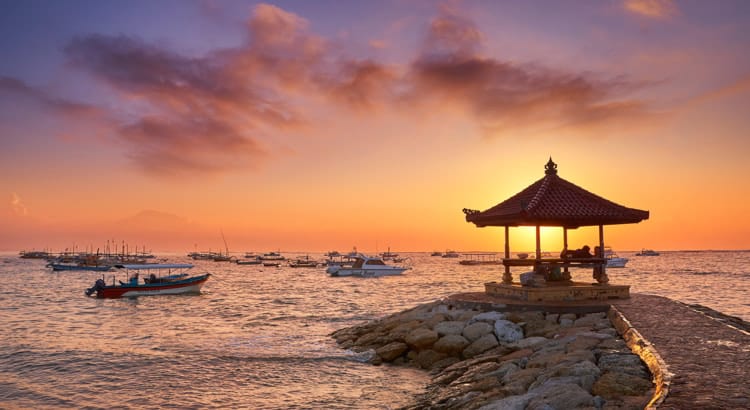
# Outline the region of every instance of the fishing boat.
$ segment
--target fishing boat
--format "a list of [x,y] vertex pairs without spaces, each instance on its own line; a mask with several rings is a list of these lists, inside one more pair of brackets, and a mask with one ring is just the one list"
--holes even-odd
[[266,261],[281,261],[285,260],[285,257],[283,256],[278,252],[272,252],[265,253],[259,257],[259,258],[265,262]]
[[246,259],[248,260],[236,259],[235,262],[236,264],[241,265],[259,265],[263,262],[257,257],[253,258],[255,259]]
[[385,260],[392,259],[398,257],[399,255],[400,254],[396,253],[390,251],[390,247],[389,246],[387,251],[380,254],[381,258]]
[[[210,273],[206,273],[196,276],[189,276],[185,271],[192,268],[192,264],[128,264],[115,266],[124,270],[128,281],[116,283],[113,275],[111,285],[106,284],[104,278],[98,279],[93,286],[84,292],[88,296],[95,294],[97,298],[115,298],[160,295],[193,294],[200,293],[201,288],[209,278]],[[142,272],[143,276],[142,282],[140,279]]]
[[313,268],[318,266],[318,262],[311,258],[307,255],[303,257],[299,257],[295,260],[289,262],[289,266],[293,268],[309,267],[313,267]]
[[392,275],[399,275],[409,268],[398,266],[386,265],[382,258],[378,257],[369,257],[360,253],[351,267],[346,267],[334,265],[327,268],[326,272],[335,277],[347,276],[370,277],[376,277]]
[[434,251],[431,253],[431,257],[432,256],[442,257],[443,255],[444,254],[440,251]]

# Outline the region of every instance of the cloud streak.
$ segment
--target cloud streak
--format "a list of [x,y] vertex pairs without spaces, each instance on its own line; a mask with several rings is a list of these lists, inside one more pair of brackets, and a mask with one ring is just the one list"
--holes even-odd
[[[159,176],[229,172],[236,169],[256,169],[273,154],[273,137],[291,130],[324,128],[313,107],[321,101],[331,109],[375,114],[390,107],[409,117],[426,108],[464,112],[486,136],[502,138],[519,133],[530,134],[567,128],[588,130],[647,114],[642,101],[621,98],[635,87],[623,78],[605,78],[589,73],[573,73],[536,64],[511,62],[482,54],[483,34],[473,21],[452,10],[444,9],[429,24],[422,49],[401,66],[387,65],[372,58],[356,59],[346,57],[324,38],[311,33],[306,19],[271,5],[256,5],[246,25],[246,42],[238,47],[215,50],[203,56],[191,57],[126,36],[91,35],[73,39],[64,50],[71,63],[112,88],[126,104],[135,100],[145,108],[112,121],[112,130],[134,164],[148,174]],[[62,110],[86,112],[91,107],[71,105],[37,96],[38,100]],[[24,88],[6,79],[0,88]]]
[[623,4],[624,9],[629,12],[639,16],[654,19],[664,19],[669,18],[677,14],[678,10],[673,0],[625,0]]

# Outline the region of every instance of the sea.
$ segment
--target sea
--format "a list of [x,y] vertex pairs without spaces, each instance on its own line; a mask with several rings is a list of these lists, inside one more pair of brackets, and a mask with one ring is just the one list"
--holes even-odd
[[[398,276],[376,278],[330,277],[323,268],[267,267],[203,261],[193,262],[183,255],[158,255],[173,263],[194,262],[192,271],[213,273],[200,294],[103,300],[83,295],[102,272],[52,272],[43,260],[19,259],[16,253],[1,253],[0,264],[0,409],[106,409],[115,408],[154,409],[158,408],[193,409],[222,408],[241,409],[392,409],[408,405],[429,381],[429,374],[417,369],[366,364],[367,355],[339,348],[329,334],[338,329],[355,325],[460,292],[482,292],[484,282],[502,280],[501,266],[462,266],[457,259],[434,257],[427,253],[404,254],[411,269]],[[697,303],[750,322],[750,251],[693,251],[689,252],[663,252],[658,257],[635,256],[634,252],[618,252],[630,260],[625,268],[607,270],[612,284],[631,284],[631,292],[661,295],[690,304]],[[591,270],[573,271],[574,280],[591,281]],[[123,279],[123,273],[104,273],[108,282],[114,274]],[[309,253],[310,257],[324,259],[322,254]]]

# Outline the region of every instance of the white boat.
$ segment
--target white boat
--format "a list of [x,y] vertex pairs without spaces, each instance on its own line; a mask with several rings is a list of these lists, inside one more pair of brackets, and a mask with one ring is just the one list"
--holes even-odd
[[624,268],[627,262],[628,262],[628,258],[620,257],[609,247],[605,245],[604,252],[604,256],[607,261],[606,268]]
[[390,265],[386,265],[382,258],[378,257],[369,257],[360,253],[357,257],[354,263],[351,267],[346,267],[334,265],[327,268],[326,272],[335,277],[346,276],[371,277],[376,277],[392,275],[399,275],[409,268]]

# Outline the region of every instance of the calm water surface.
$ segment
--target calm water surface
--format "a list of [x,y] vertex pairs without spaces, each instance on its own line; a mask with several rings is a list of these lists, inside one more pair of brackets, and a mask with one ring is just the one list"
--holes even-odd
[[[0,408],[114,408],[390,409],[408,404],[430,378],[419,370],[365,364],[362,356],[338,348],[328,336],[330,332],[459,292],[483,290],[483,282],[501,279],[498,266],[463,267],[455,260],[413,253],[409,263],[413,268],[401,276],[372,279],[328,277],[322,269],[267,268],[224,263],[198,262],[193,272],[213,272],[201,295],[144,297],[134,299],[102,300],[84,297],[83,293],[102,273],[92,272],[51,273],[42,260],[23,260],[10,253],[0,254]],[[640,257],[620,252],[631,259],[626,268],[608,271],[613,284],[630,284],[633,292],[658,294],[688,303],[698,303],[750,321],[750,252],[667,252],[657,257]],[[589,281],[590,271],[574,272],[574,279]],[[171,262],[187,262],[186,258],[172,255]]]

